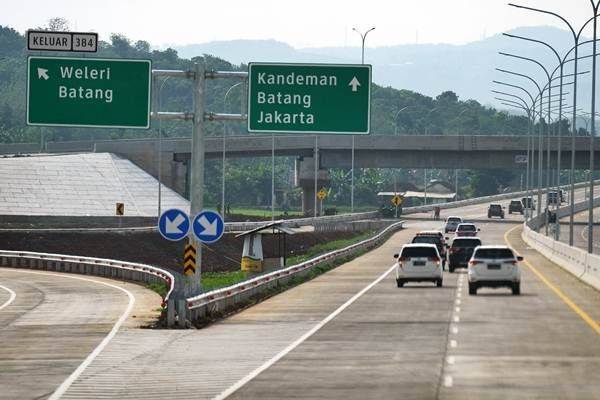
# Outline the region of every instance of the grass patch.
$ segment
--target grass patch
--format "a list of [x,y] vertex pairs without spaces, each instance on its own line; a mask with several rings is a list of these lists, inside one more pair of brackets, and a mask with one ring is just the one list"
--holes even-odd
[[165,297],[169,289],[166,283],[150,283],[145,286],[146,288],[151,290],[157,293],[163,298]]
[[248,276],[246,272],[239,270],[241,271],[225,272],[204,272],[202,275],[202,287],[205,292],[216,289],[221,287],[233,285],[242,281],[246,280]]
[[340,249],[367,239],[372,237],[376,234],[377,230],[370,230],[348,239],[342,239],[333,241],[310,247],[306,253],[296,256],[289,257],[287,260],[287,266],[295,265],[308,260],[317,256],[331,251]]

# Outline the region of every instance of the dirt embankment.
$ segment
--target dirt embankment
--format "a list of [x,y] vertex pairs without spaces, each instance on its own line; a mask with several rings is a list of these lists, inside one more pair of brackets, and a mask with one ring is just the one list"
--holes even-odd
[[[156,232],[112,233],[100,232],[74,233],[24,232],[0,232],[0,249],[64,254],[114,259],[149,264],[181,272],[184,242],[168,242]],[[242,252],[243,240],[227,233],[218,243],[203,247],[202,261],[203,271],[234,271],[239,269]],[[314,245],[355,236],[359,232],[335,232],[333,233],[303,233],[287,236],[287,252],[288,256],[301,254]],[[278,244],[276,236],[263,235],[264,256],[269,257],[276,254]]]

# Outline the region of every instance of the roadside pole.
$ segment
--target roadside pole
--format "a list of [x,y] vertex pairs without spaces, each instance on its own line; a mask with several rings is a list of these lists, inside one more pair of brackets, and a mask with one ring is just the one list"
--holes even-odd
[[[204,161],[205,155],[204,132],[204,102],[205,80],[205,68],[204,63],[196,63],[194,67],[194,111],[192,141],[191,170],[190,195],[190,215],[196,215],[203,209],[204,177]],[[192,232],[190,232],[189,239],[189,243],[196,247],[197,257],[197,266],[194,274],[185,277],[187,295],[192,295],[200,292],[201,284],[201,268],[202,252],[201,243],[197,241]]]
[[317,200],[318,175],[318,137],[316,134],[315,137],[314,160],[314,215],[315,219],[318,215],[317,210],[318,205]]

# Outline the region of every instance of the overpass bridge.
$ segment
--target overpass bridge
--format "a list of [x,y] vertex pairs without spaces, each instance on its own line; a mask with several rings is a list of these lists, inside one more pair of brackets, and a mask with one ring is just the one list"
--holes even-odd
[[[527,136],[486,135],[367,135],[354,137],[355,168],[501,169],[525,169],[524,159],[527,153]],[[270,157],[274,145],[276,156],[297,156],[296,173],[296,184],[303,188],[305,210],[311,209],[314,196],[314,157],[318,154],[319,166],[318,185],[328,183],[328,168],[351,168],[352,136],[346,135],[245,135],[224,137],[206,137],[206,159],[221,159],[224,147],[228,158],[247,158]],[[101,152],[114,153],[130,160],[154,176],[158,176],[157,157],[159,147],[162,154],[162,175],[164,184],[185,195],[190,172],[191,138],[169,138],[163,139],[160,147],[158,139],[133,139],[100,141],[48,142],[44,151],[61,153],[68,152]],[[590,138],[579,136],[576,140],[576,169],[589,169]],[[0,154],[39,152],[39,144],[13,144],[0,146]],[[571,137],[561,137],[562,145],[561,166],[571,166]],[[557,137],[550,139],[551,165],[557,166]],[[600,169],[600,143],[596,142],[596,169]],[[546,150],[548,143],[546,137],[542,144]]]

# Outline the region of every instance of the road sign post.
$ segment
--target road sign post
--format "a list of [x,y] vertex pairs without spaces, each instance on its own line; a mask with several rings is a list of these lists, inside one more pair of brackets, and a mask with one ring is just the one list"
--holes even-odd
[[370,127],[371,65],[299,64],[263,63],[250,63],[248,73],[249,80],[248,103],[248,132],[301,133],[356,134],[369,134]]
[[216,212],[208,210],[204,210],[196,215],[192,224],[192,229],[196,240],[202,243],[209,244],[217,242],[222,236],[224,232],[224,222],[222,216]]
[[160,216],[158,222],[158,230],[162,237],[170,241],[178,241],[187,237],[190,230],[190,220],[188,216],[184,211],[177,209],[170,209],[164,211]]
[[62,126],[148,129],[150,124],[151,60],[143,60],[52,57],[30,56],[28,60],[27,87],[27,124],[37,126]]
[[403,198],[400,196],[396,194],[391,200],[392,203],[395,207],[395,218],[398,218],[398,213],[399,207],[403,202]]

